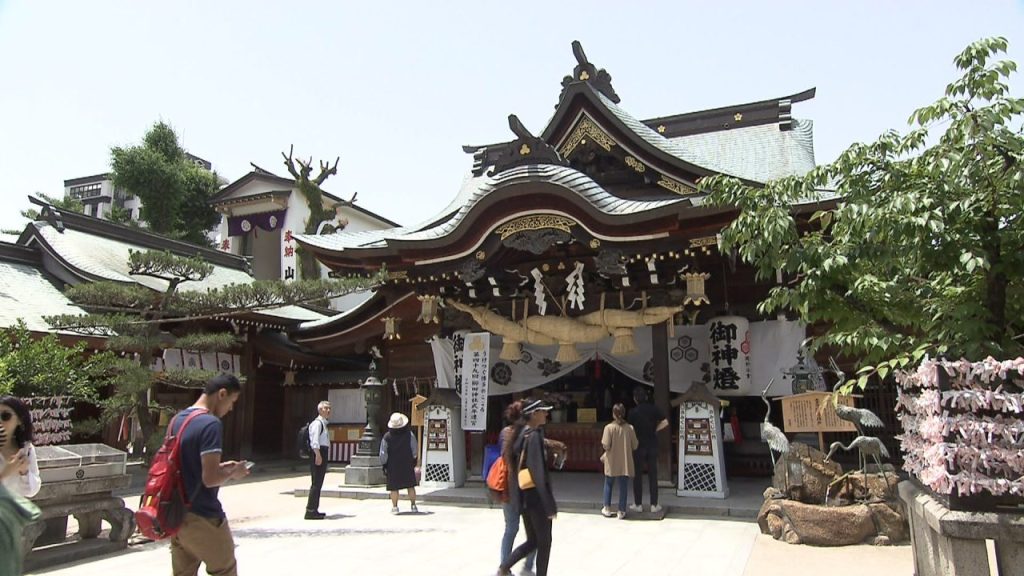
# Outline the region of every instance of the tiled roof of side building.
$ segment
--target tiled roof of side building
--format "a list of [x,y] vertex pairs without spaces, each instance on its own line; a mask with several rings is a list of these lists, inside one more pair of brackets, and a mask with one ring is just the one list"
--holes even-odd
[[[131,250],[144,251],[147,247],[66,228],[62,233],[46,222],[34,222],[38,236],[45,245],[43,249],[52,252],[54,256],[88,280],[106,280],[129,283],[133,282],[162,292],[167,286],[167,281],[156,278],[129,274],[129,254]],[[251,276],[243,270],[218,265],[214,265],[212,274],[202,281],[181,283],[180,289],[184,291],[195,291],[235,284],[244,284],[252,281]]]
[[64,314],[85,314],[84,310],[74,305],[50,280],[39,266],[22,262],[16,262],[0,259],[0,327],[10,327],[16,325],[19,319],[24,321],[28,330],[40,332],[53,332],[52,327],[42,318],[46,316]]

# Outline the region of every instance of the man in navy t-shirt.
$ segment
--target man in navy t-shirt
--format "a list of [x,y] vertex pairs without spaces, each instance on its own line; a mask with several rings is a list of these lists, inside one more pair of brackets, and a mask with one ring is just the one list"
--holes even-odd
[[194,405],[177,414],[170,423],[172,433],[177,434],[186,418],[195,411],[201,413],[191,420],[181,436],[181,467],[185,490],[191,504],[180,530],[171,540],[172,569],[174,576],[197,576],[200,563],[205,563],[207,571],[211,576],[237,576],[233,537],[218,497],[219,486],[230,480],[244,478],[249,472],[244,461],[221,461],[223,430],[221,419],[231,411],[241,392],[240,382],[231,374],[220,374],[209,381],[204,388],[204,392]]

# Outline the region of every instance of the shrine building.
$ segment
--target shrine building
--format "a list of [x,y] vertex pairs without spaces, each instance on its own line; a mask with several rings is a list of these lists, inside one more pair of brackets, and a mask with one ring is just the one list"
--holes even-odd
[[[487,333],[486,367],[473,368],[485,380],[483,396],[463,418],[477,431],[469,447],[471,472],[478,473],[484,445],[495,441],[504,407],[516,397],[544,397],[556,405],[547,434],[570,444],[568,469],[600,470],[600,433],[617,401],[632,407],[632,389],[643,385],[676,428],[671,401],[699,381],[730,404],[722,413],[733,438],[726,452],[727,469],[736,474],[770,474],[768,451],[756,433],[765,413],[761,398],[793,394],[792,370],[807,329],[791,318],[762,316],[756,306],[776,283],[793,280],[779,277],[759,282],[753,268],[719,249],[718,233],[738,215],[737,209],[705,205],[701,178],[724,173],[756,186],[774,179],[805,174],[815,166],[812,122],[794,116],[793,107],[815,96],[814,89],[754,102],[640,120],[627,112],[628,94],[615,91],[610,73],[589,61],[578,41],[573,43],[576,65],[561,82],[553,116],[546,126],[524,126],[514,114],[508,117],[511,133],[504,142],[464,147],[470,169],[461,188],[441,211],[414,226],[293,237],[336,276],[376,274],[383,265],[388,279],[364,304],[346,313],[289,327],[288,338],[303,350],[322,356],[374,359],[378,376],[386,385],[385,418],[393,409],[409,413],[409,398],[448,386],[469,394],[462,349],[467,334]],[[831,194],[791,207],[805,215],[835,204]],[[668,464],[676,450],[664,440],[662,458]],[[674,467],[660,466],[666,480]]]

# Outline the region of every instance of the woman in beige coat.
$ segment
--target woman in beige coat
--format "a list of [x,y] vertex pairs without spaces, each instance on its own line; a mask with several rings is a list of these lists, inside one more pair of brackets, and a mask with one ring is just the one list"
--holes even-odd
[[606,517],[611,517],[617,515],[611,511],[611,496],[613,483],[617,478],[619,487],[619,498],[617,516],[619,520],[625,518],[628,481],[635,474],[633,452],[638,446],[638,440],[633,426],[625,420],[625,406],[619,402],[613,406],[612,414],[615,419],[604,428],[602,439],[604,453],[601,458],[604,464],[604,505],[601,512]]

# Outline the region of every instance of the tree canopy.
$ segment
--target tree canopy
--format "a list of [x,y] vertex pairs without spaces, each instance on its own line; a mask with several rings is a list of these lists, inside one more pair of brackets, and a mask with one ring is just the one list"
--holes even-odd
[[142,203],[140,217],[154,232],[200,245],[210,245],[207,234],[221,219],[208,202],[218,192],[218,180],[215,173],[208,171],[192,162],[180,145],[175,131],[164,122],[157,122],[145,135],[141,144],[124,148],[114,147],[111,151],[112,182],[116,188],[139,197]]
[[11,394],[20,397],[49,396],[69,396],[80,401],[95,401],[97,397],[97,388],[105,382],[104,376],[114,357],[109,353],[87,354],[87,346],[83,341],[70,346],[63,345],[56,335],[50,334],[40,337],[33,336],[22,321],[15,326],[0,330],[0,395]]
[[[736,249],[743,260],[754,265],[761,279],[774,278],[779,269],[786,279],[759,306],[765,315],[782,310],[794,312],[805,322],[825,324],[828,331],[813,344],[834,346],[863,362],[858,382],[862,387],[873,373],[884,379],[891,369],[904,366],[928,353],[970,358],[1011,357],[1024,353],[1024,222],[1024,194],[1022,118],[1024,100],[1010,96],[1007,80],[1016,69],[1015,62],[994,59],[1008,48],[1006,38],[988,38],[969,45],[954,61],[961,74],[938,100],[911,113],[908,132],[887,131],[871,144],[855,143],[830,164],[817,167],[804,177],[785,178],[757,188],[720,175],[700,181],[713,205],[738,207],[740,214],[722,233],[723,249]],[[797,210],[823,200],[813,212]]]

